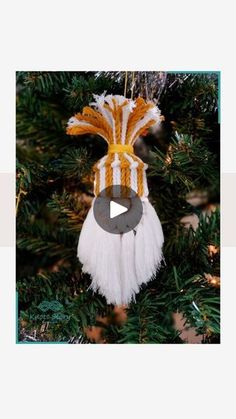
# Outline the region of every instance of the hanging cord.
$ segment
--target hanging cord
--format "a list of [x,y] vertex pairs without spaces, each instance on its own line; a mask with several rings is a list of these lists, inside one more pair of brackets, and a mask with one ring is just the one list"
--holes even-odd
[[[133,99],[133,96],[135,84],[135,72],[132,72],[132,77],[131,86],[130,91],[131,89],[131,99]],[[128,73],[126,70],[125,75],[125,79],[124,92],[124,96],[125,98],[127,93],[128,77]]]
[[145,88],[146,100],[149,101],[148,86],[147,72],[144,72],[145,82]]
[[133,95],[135,83],[135,72],[132,72],[132,76],[131,89],[131,99],[133,99]]
[[126,97],[127,89],[128,74],[127,70],[125,73],[125,80],[124,93],[124,97]]

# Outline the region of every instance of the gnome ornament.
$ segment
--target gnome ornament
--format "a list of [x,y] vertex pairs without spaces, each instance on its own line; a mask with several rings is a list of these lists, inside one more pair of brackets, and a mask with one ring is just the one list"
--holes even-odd
[[[129,304],[139,290],[140,286],[153,278],[160,266],[162,258],[162,247],[164,239],[161,225],[158,217],[153,207],[148,200],[148,190],[146,174],[147,166],[141,159],[134,154],[133,146],[135,142],[147,129],[161,121],[160,110],[153,102],[146,102],[140,97],[135,100],[129,99],[119,95],[94,95],[95,102],[91,103],[89,107],[84,107],[82,114],[78,113],[68,121],[67,134],[71,135],[94,134],[101,136],[108,144],[108,153],[96,163],[94,167],[95,178],[94,183],[94,200],[85,220],[80,234],[78,246],[78,257],[83,267],[83,272],[90,274],[92,279],[91,288],[105,296],[107,302],[117,305]],[[98,224],[94,215],[94,209],[96,197],[101,196],[104,190],[111,190],[117,186],[130,189],[140,198],[142,205],[142,216],[140,221],[134,229],[123,234],[111,234]]]

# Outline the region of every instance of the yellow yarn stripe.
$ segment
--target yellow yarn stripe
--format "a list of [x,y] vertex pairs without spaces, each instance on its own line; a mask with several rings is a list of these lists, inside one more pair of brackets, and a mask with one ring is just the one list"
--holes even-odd
[[110,144],[108,148],[108,153],[123,153],[121,152],[132,153],[130,154],[134,153],[134,149],[132,145],[125,144]]

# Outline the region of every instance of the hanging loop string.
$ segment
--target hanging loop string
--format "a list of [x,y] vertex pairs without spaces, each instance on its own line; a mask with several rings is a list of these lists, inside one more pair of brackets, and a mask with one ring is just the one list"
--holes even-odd
[[131,89],[131,99],[133,99],[133,95],[135,84],[135,72],[132,72],[132,76]]
[[[135,72],[132,72],[131,89],[130,87],[131,93],[131,99],[133,99],[133,96],[135,84]],[[125,75],[125,79],[124,92],[124,96],[125,98],[127,93],[128,77],[128,73],[126,70]]]
[[124,93],[124,97],[126,97],[127,89],[128,74],[127,70],[125,73],[125,80]]

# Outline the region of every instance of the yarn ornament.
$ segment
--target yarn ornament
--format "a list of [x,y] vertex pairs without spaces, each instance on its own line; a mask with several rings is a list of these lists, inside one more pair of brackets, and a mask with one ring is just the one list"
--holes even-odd
[[[95,101],[88,106],[84,107],[82,113],[77,114],[69,119],[66,133],[70,135],[95,134],[101,136],[108,144],[108,153],[94,165],[94,193],[95,197],[82,227],[78,244],[78,257],[82,265],[83,272],[90,274],[92,279],[91,288],[105,296],[107,302],[117,305],[128,304],[135,298],[135,294],[139,292],[140,286],[152,279],[159,269],[162,259],[162,247],[164,239],[161,224],[155,211],[148,199],[148,189],[146,171],[148,166],[134,153],[133,147],[137,139],[152,126],[161,122],[160,110],[155,104],[140,97],[134,100],[118,95],[94,95]],[[95,219],[93,210],[95,198],[105,189],[117,185],[132,189],[142,201],[143,211],[142,217],[135,229],[123,234],[113,234],[106,231],[98,225]]]

